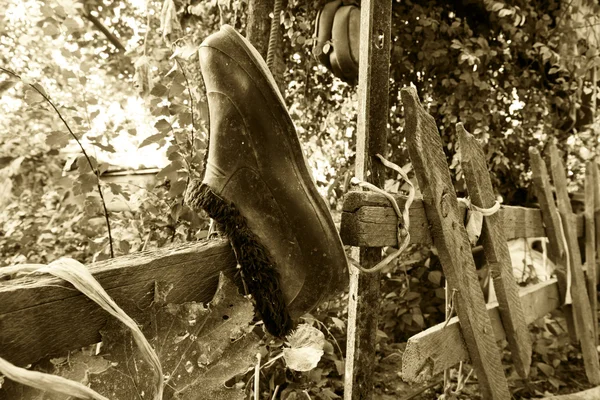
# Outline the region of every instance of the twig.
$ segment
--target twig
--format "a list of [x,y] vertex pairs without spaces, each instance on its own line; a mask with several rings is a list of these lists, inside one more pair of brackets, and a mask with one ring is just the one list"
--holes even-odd
[[423,393],[425,391],[433,388],[443,383],[443,379],[438,379],[438,380],[420,388],[411,393],[405,397],[403,397],[399,400],[411,400]]
[[273,395],[271,399],[271,400],[275,400],[276,397],[280,388],[280,385],[277,385],[275,388]]
[[84,17],[88,19],[98,30],[102,32],[109,41],[119,52],[125,52],[125,47],[121,43],[117,37],[109,30],[105,27],[99,19],[93,15],[92,15],[90,11],[86,9],[84,12]]
[[193,159],[194,153],[194,138],[195,134],[194,129],[195,125],[194,108],[194,104],[190,85],[187,76],[183,67],[175,56],[175,61],[181,70],[183,76],[186,82],[186,86],[188,90],[188,94],[190,101],[191,125],[191,138],[190,155],[190,159]]
[[100,183],[100,175],[99,170],[95,168],[91,160],[81,142],[72,130],[58,109],[46,94],[33,84],[27,82],[23,82],[21,76],[7,69],[0,67],[2,71],[17,78],[40,94],[44,99],[54,110],[67,129],[70,134],[75,140],[80,148],[90,167],[97,179],[97,187],[102,204],[108,232],[110,252],[111,258],[114,258],[113,242],[110,221],[108,212]]
[[[187,191],[188,186],[189,186],[192,167],[192,163],[194,156],[194,127],[195,123],[194,112],[194,105],[191,91],[191,87],[185,71],[183,67],[175,56],[175,61],[180,69],[185,80],[188,91],[188,95],[190,100],[191,126],[191,131],[190,154],[190,163],[187,163],[189,169],[188,174],[186,181],[186,186],[183,192]],[[182,208],[185,203],[185,196],[182,196],[181,202]],[[174,241],[175,235],[175,231],[172,237],[172,242]],[[178,221],[175,221],[175,225],[176,225]]]
[[260,370],[261,358],[261,354],[260,352],[256,354],[257,360],[255,367],[254,386],[254,400],[259,400],[260,396],[259,397],[260,390],[259,386],[260,382]]

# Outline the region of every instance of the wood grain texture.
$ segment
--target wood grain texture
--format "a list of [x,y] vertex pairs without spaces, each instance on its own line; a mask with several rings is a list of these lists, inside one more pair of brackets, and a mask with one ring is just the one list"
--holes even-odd
[[597,173],[597,169],[595,161],[588,161],[586,165],[585,182],[585,246],[586,262],[586,285],[590,302],[594,332],[594,337],[596,341],[596,345],[598,345],[598,310],[597,291],[596,287],[597,283],[596,264],[596,247],[595,206],[595,195],[597,183],[596,179]]
[[[468,362],[470,358],[462,335],[458,318],[454,316],[444,328],[444,323],[439,324],[417,334],[409,339],[403,356],[402,371],[402,380],[409,382],[423,382],[427,380],[462,361]],[[552,279],[547,281],[521,289],[519,294],[524,314],[525,322],[529,324],[546,315],[560,306],[557,280]],[[496,341],[505,340],[506,334],[500,316],[497,303],[489,303],[487,307]]]
[[[68,351],[101,341],[99,331],[105,324],[110,315],[67,283],[59,279],[44,275],[0,281],[0,356],[17,365],[24,366],[51,355],[64,355]],[[217,240],[133,254],[89,265],[89,270],[113,299],[136,321],[141,322],[147,317],[146,313],[154,297],[155,281],[173,287],[168,297],[169,302],[179,303],[192,301],[203,302],[210,301],[217,287],[219,274],[222,270],[230,277],[234,276],[237,263],[228,241]]]
[[594,193],[595,201],[594,215],[595,223],[595,233],[597,254],[596,273],[596,282],[600,281],[600,268],[598,268],[598,261],[600,258],[598,255],[598,249],[600,249],[600,174],[597,162],[595,160],[592,165],[592,169],[594,178],[595,186],[595,195]]
[[586,390],[580,392],[549,397],[545,397],[539,400],[595,400],[600,399],[600,386]]
[[571,305],[565,304],[567,289],[566,254],[560,230],[561,220],[554,199],[549,175],[545,164],[538,150],[532,147],[529,150],[534,187],[544,222],[546,235],[549,240],[549,244],[548,248],[549,256],[556,266],[555,272],[557,277],[562,307],[567,324],[567,328],[571,343],[578,343],[573,312]]
[[557,197],[558,207],[569,249],[569,257],[571,269],[572,285],[573,309],[585,367],[587,379],[593,384],[600,385],[600,365],[596,345],[595,332],[589,299],[587,295],[586,284],[582,268],[580,251],[575,228],[575,216],[572,210],[567,191],[566,171],[555,144],[549,146],[551,170]]
[[431,225],[433,242],[438,251],[439,257],[450,289],[455,291],[456,310],[459,318],[462,333],[478,378],[480,390],[484,399],[511,399],[501,362],[501,352],[496,342],[482,292],[479,284],[468,238],[460,214],[456,195],[443,149],[443,145],[434,120],[422,107],[414,88],[410,87],[400,90],[406,118],[405,132],[410,156],[423,197],[427,219]]
[[[513,363],[518,374],[523,378],[528,377],[531,364],[532,347],[528,328],[525,319],[519,296],[519,289],[514,276],[511,258],[503,228],[503,222],[499,213],[484,217],[481,238],[486,260],[490,269],[499,306],[499,310],[511,353]],[[474,137],[465,130],[462,124],[457,124],[456,128],[458,133],[461,152],[461,163],[468,192],[473,205],[482,208],[490,208],[495,205],[496,200],[488,170],[485,156],[481,147]]]
[[[362,0],[361,8],[360,49],[358,96],[359,105],[357,127],[355,177],[383,188],[385,176],[384,167],[375,155],[385,153],[387,142],[387,128],[389,113],[389,70],[390,60],[392,0]],[[371,400],[373,391],[378,307],[380,302],[380,273],[370,274],[359,273],[356,268],[351,267],[348,312],[347,351],[345,368],[344,399]],[[359,261],[362,267],[368,268],[377,264],[382,258],[381,248],[360,248]]]
[[[398,246],[396,232],[398,219],[387,198],[378,193],[353,191],[346,194],[344,200],[341,221],[340,235],[344,244],[352,246],[371,247]],[[546,234],[540,209],[511,206],[502,206],[498,214],[502,221],[503,231],[506,239],[544,237]],[[422,200],[417,198],[410,206],[410,225],[411,243],[427,245],[432,245],[431,233]],[[402,209],[407,197],[396,194],[395,198]],[[583,235],[583,216],[578,216],[578,234]],[[466,208],[464,204],[460,203],[460,214],[463,219]]]

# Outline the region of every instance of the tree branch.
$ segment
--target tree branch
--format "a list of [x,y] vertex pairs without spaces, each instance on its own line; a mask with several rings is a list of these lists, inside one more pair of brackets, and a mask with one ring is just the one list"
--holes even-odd
[[108,40],[118,51],[123,52],[125,51],[125,47],[121,43],[119,39],[109,30],[106,28],[98,18],[92,15],[90,11],[84,10],[84,15],[97,29],[103,33]]

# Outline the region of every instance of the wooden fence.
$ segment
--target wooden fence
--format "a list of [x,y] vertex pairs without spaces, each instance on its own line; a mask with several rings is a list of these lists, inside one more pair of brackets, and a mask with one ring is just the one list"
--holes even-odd
[[[510,395],[500,360],[499,340],[507,339],[515,367],[524,377],[530,369],[531,353],[527,325],[557,308],[564,309],[572,342],[581,344],[587,377],[592,384],[600,385],[600,369],[597,349],[596,246],[600,200],[596,163],[589,163],[586,178],[585,214],[578,217],[572,212],[567,192],[565,170],[556,148],[552,145],[547,156],[556,193],[556,203],[545,163],[536,149],[531,151],[531,161],[540,209],[506,206],[484,218],[482,243],[493,277],[499,304],[485,304],[476,273],[470,245],[464,225],[465,207],[457,200],[439,134],[433,119],[421,105],[414,88],[402,89],[406,120],[405,132],[411,158],[423,197],[410,206],[410,242],[435,246],[456,305],[457,316],[410,338],[403,356],[402,377],[409,381],[423,381],[462,361],[473,362],[483,397],[487,399],[509,399]],[[70,350],[97,342],[108,315],[87,298],[58,279],[50,277],[27,277],[0,282],[0,356],[18,365],[27,365],[48,356],[64,354]],[[153,301],[155,282],[173,284],[170,302],[209,301],[215,291],[219,272],[234,276],[236,261],[229,244],[221,240],[140,253],[94,264],[89,268],[93,275],[122,308],[134,318],[141,316]],[[377,185],[383,182],[383,167],[375,155],[385,152],[386,142],[391,10],[391,1],[363,0],[361,12],[361,49],[359,75],[359,110],[356,175]],[[361,274],[351,267],[345,399],[371,399],[380,277],[376,274]],[[359,247],[361,264],[368,268],[381,260],[381,247],[397,245],[397,229],[401,223],[385,196],[367,192],[351,192],[345,197],[340,234],[345,244]],[[519,290],[512,273],[506,241],[513,238],[549,237],[551,259],[557,264],[557,278]],[[491,209],[495,201],[483,154],[477,142],[459,125],[463,169],[472,203],[482,209]],[[577,237],[584,237],[587,271],[584,275]],[[565,305],[565,297],[572,297],[572,304]],[[405,200],[402,196],[395,196],[401,206]]]

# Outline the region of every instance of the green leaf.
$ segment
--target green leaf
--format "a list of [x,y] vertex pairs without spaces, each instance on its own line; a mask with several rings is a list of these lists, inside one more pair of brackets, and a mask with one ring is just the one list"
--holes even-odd
[[46,138],[46,144],[52,147],[58,147],[62,148],[67,145],[72,137],[69,133],[62,131],[51,131]]
[[416,312],[413,312],[412,317],[413,321],[421,328],[424,328],[425,326],[425,322],[423,316],[420,311],[419,309],[412,309]]
[[179,47],[176,48],[174,52],[170,58],[172,59],[176,57],[179,57],[185,60],[189,60],[191,57],[195,55],[198,49],[198,47],[192,43],[188,43],[183,46]]
[[92,169],[88,160],[84,155],[79,155],[76,161],[77,167],[79,172],[83,174],[84,173],[92,172]]
[[[246,398],[243,388],[236,385],[229,387],[225,384],[244,374],[256,363],[256,354],[261,351],[258,337],[251,330],[251,324],[254,313],[251,301],[239,294],[236,285],[221,277],[213,300],[208,307],[200,303],[162,304],[171,300],[167,290],[159,286],[157,298],[162,301],[147,310],[151,324],[143,333],[158,351],[163,370],[173,377],[169,382],[169,393],[177,392],[180,398],[192,398],[242,400]],[[120,324],[115,323],[104,328],[102,332],[102,355],[114,365],[101,375],[90,374],[89,385],[93,388],[109,394],[111,399],[137,399],[143,397],[140,393],[153,393],[152,371],[144,360],[129,333],[124,333]]]
[[160,142],[160,141],[165,139],[165,133],[159,133],[150,136],[143,140],[141,144],[137,147],[140,148],[147,146],[151,144]]
[[155,124],[154,126],[159,132],[164,133],[168,132],[171,128],[171,124],[165,119],[159,119]]
[[186,188],[187,184],[186,180],[180,180],[171,184],[171,187],[169,191],[169,197],[174,198],[175,198],[183,194]]
[[131,246],[129,242],[125,240],[121,240],[120,242],[119,240],[119,249],[125,254],[129,254],[129,252],[131,248]]
[[35,90],[31,88],[27,88],[25,92],[24,100],[30,106],[38,104],[44,101],[45,100],[43,96]]
[[45,4],[43,4],[40,8],[40,12],[46,17],[50,18],[54,18],[55,14],[54,10],[49,6]]
[[175,82],[174,81],[171,85],[169,92],[169,95],[174,97],[180,95],[186,89],[185,86]]
[[74,189],[75,194],[84,194],[92,192],[97,186],[98,181],[96,174],[89,172],[91,173],[84,173],[79,175],[77,179],[76,186],[80,186],[78,191]]
[[154,116],[163,116],[168,117],[170,116],[169,107],[167,106],[161,106],[153,109],[152,108],[151,114]]
[[188,112],[184,112],[180,114],[179,115],[179,121],[181,126],[191,125],[192,121],[192,114]]
[[116,152],[115,148],[110,144],[103,144],[97,141],[91,141],[90,143],[95,146],[101,149],[110,153],[112,153]]
[[100,175],[107,171],[110,166],[110,164],[106,163],[100,163],[98,166],[98,172]]
[[324,347],[325,341],[324,334],[319,330],[307,324],[300,324],[296,330],[286,337],[288,343],[290,347],[283,349],[283,356],[288,367],[295,371],[309,371],[316,367],[321,358],[324,353]]
[[160,181],[166,177],[170,180],[172,181],[176,181],[177,179],[177,174],[179,170],[183,167],[182,163],[179,161],[173,161],[165,167],[160,171],[159,172],[156,177],[158,181]]
[[156,84],[153,88],[150,93],[150,95],[157,97],[163,97],[167,92],[167,87],[161,84]]
[[405,294],[404,300],[409,301],[416,299],[420,297],[420,294],[417,292],[409,292]]
[[83,25],[82,23],[80,26],[80,22],[76,19],[69,17],[64,20],[63,23],[67,29],[69,33],[71,33],[76,31],[80,29]]
[[43,32],[48,36],[53,36],[61,34],[60,29],[56,24],[52,23],[49,23],[43,27]]
[[65,18],[67,15],[63,7],[59,5],[55,7],[54,10],[56,14],[57,15],[61,18]]
[[499,17],[503,17],[514,14],[514,10],[510,9],[503,9],[498,12]]
[[432,283],[438,286],[440,286],[441,280],[443,275],[441,271],[430,271],[428,275],[428,280]]
[[539,362],[535,365],[548,377],[550,377],[554,376],[555,371],[554,368],[547,364]]

